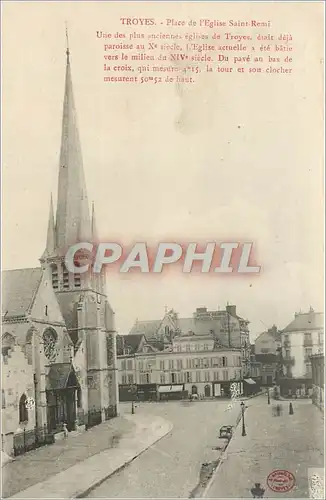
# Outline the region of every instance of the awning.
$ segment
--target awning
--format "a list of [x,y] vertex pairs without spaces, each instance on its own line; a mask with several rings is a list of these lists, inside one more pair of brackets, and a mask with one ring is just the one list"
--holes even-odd
[[74,369],[71,364],[61,363],[63,364],[55,364],[51,365],[48,375],[46,378],[46,390],[60,390],[68,388],[74,388],[79,386],[77,378]]
[[256,382],[251,378],[247,379],[244,379],[245,382],[251,385],[256,384]]
[[173,393],[183,391],[183,386],[181,385],[172,385],[170,386],[161,386],[158,388],[158,392],[161,393]]

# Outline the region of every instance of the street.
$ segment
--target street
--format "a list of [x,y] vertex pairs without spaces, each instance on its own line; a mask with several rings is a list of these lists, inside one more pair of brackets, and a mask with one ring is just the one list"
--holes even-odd
[[[207,493],[208,498],[253,498],[250,489],[259,482],[266,491],[265,497],[308,498],[308,467],[323,467],[323,450],[322,437],[323,421],[319,410],[311,404],[311,400],[294,402],[294,415],[289,415],[289,403],[285,401],[281,402],[284,411],[281,417],[274,417],[272,410],[275,400],[268,406],[266,396],[260,396],[247,401],[248,408],[245,414],[246,436],[242,437],[242,427],[240,423]],[[127,467],[104,482],[89,494],[88,498],[187,498],[198,483],[200,467],[203,462],[213,460],[218,457],[218,452],[211,449],[219,444],[218,430],[222,425],[233,424],[241,407],[237,402],[232,410],[225,411],[230,402],[222,402],[210,401],[187,404],[176,402],[157,404],[142,403],[135,411],[148,414],[159,415],[173,423],[173,431],[137,458]],[[267,488],[266,481],[268,474],[277,469],[285,469],[295,474],[296,487],[287,493],[274,493]],[[131,412],[131,404],[122,404],[122,411]]]
[[[141,403],[136,409],[137,414],[142,412],[160,416],[172,422],[173,426],[172,432],[137,458],[127,467],[104,482],[89,494],[88,498],[156,498],[160,497],[171,498],[187,498],[198,483],[200,469],[203,462],[215,459],[219,453],[211,449],[219,445],[218,430],[223,425],[235,423],[236,418],[240,411],[240,406],[237,402],[232,409],[226,411],[230,401],[217,402],[212,400],[205,402],[195,402]],[[121,412],[131,412],[131,403],[121,404]]]

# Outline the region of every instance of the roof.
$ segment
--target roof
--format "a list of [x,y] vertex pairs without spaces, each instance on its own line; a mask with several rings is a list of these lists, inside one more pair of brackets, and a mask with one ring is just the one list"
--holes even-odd
[[8,317],[18,317],[27,314],[30,310],[33,304],[34,298],[42,278],[42,268],[27,268],[25,269],[18,269],[3,271],[2,274],[2,314]]
[[156,334],[162,322],[162,320],[152,320],[148,321],[137,321],[130,331],[129,335],[139,334],[143,334],[144,335],[148,338],[154,337]]
[[117,354],[122,355],[124,354],[126,348],[129,348],[130,350],[129,354],[134,354],[138,349],[141,342],[145,335],[141,334],[130,334],[128,335],[118,335],[117,338]]
[[311,310],[307,313],[297,313],[293,321],[287,325],[283,331],[284,333],[289,332],[316,330],[320,330],[323,329],[324,321],[324,314],[319,312],[315,312]]
[[51,365],[48,375],[46,379],[46,390],[57,390],[64,389],[68,387],[75,387],[79,385],[77,379],[75,372],[71,364],[67,363],[57,364]]

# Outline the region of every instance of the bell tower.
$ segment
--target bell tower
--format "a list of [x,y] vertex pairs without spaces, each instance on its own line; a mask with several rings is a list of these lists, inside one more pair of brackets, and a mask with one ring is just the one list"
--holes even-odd
[[82,392],[82,406],[85,411],[102,412],[102,420],[108,412],[118,413],[118,390],[114,320],[114,314],[107,300],[104,273],[100,274],[87,273],[81,274],[68,272],[64,260],[68,248],[78,242],[91,242],[96,245],[98,239],[96,225],[94,203],[91,216],[84,173],[71,75],[70,50],[67,42],[65,83],[64,92],[61,141],[56,212],[56,217],[54,217],[53,203],[51,195],[48,225],[46,247],[40,260],[44,271],[56,294],[66,324],[67,330],[74,344],[74,364],[79,373]]

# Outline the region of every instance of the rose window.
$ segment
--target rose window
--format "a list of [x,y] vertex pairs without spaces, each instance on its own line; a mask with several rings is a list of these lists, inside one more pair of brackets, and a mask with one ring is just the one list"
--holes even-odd
[[55,360],[57,356],[57,337],[54,331],[48,330],[46,330],[43,335],[44,349],[45,356],[46,356],[49,361],[55,361]]

